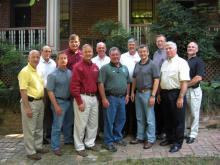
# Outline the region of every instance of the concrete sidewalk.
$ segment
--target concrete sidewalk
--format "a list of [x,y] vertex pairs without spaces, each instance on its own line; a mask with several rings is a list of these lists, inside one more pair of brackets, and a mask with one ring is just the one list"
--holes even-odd
[[[198,157],[209,156],[220,156],[220,129],[208,129],[204,129],[200,129],[199,136],[196,141],[192,144],[186,144],[185,141],[182,148],[179,152],[175,153],[169,153],[169,146],[163,147],[159,146],[159,140],[151,149],[145,150],[142,148],[142,144],[132,145],[129,144],[125,147],[118,147],[118,151],[115,153],[111,153],[101,147],[101,141],[97,141],[97,145],[102,149],[97,153],[89,150],[89,156],[85,158],[77,155],[72,145],[62,145],[62,151],[63,155],[60,157],[56,156],[51,152],[43,155],[41,160],[37,161],[33,161],[26,158],[26,156],[23,144],[23,139],[22,134],[12,135],[0,136],[0,164],[13,165],[27,165],[31,164],[38,165],[57,165],[61,164],[64,165],[87,164],[113,164],[114,161],[130,159],[141,159],[154,158],[173,157],[177,157],[194,156]],[[131,140],[131,137],[126,137],[127,142]],[[49,145],[45,146],[50,149]]]

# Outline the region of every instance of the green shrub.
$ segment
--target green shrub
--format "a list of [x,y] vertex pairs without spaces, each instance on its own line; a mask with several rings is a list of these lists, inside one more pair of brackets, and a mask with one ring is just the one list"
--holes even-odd
[[92,26],[92,30],[100,40],[105,42],[108,49],[114,46],[118,47],[122,53],[127,51],[127,42],[130,36],[131,36],[123,27],[121,23],[111,20],[102,20],[100,21],[99,21]]
[[[19,101],[19,92],[17,76],[19,72],[22,68],[26,62],[26,61],[22,53],[16,50],[14,45],[12,45],[6,42],[0,42],[0,80],[1,78],[0,85],[0,89],[1,87],[0,94],[0,100],[1,104],[8,106],[8,105],[13,106]],[[3,77],[7,77],[7,81],[3,78]],[[5,88],[1,88],[3,87],[5,87]]]
[[220,106],[220,81],[212,81],[210,82],[201,82],[201,86],[203,93],[202,103],[201,108],[203,112],[214,112],[218,110]]
[[151,32],[155,34],[162,34],[166,35],[168,40],[171,40],[177,43],[178,49],[178,54],[183,57],[185,56],[187,44],[191,41],[196,41],[199,46],[199,55],[204,59],[212,59],[220,56],[217,56],[217,53],[213,46],[213,39],[215,34],[212,34],[208,29],[208,24],[210,19],[208,19],[208,13],[201,16],[201,12],[196,12],[196,8],[190,9],[185,8],[181,5],[173,0],[161,0],[157,7],[158,20],[152,24],[151,28]]

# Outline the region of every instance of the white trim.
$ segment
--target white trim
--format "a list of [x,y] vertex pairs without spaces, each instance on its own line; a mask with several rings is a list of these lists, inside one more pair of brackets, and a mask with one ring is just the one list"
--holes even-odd
[[129,20],[130,16],[129,9],[129,5],[130,1],[128,0],[118,0],[118,21],[121,22],[125,29],[129,30],[129,22],[130,24]]
[[46,28],[46,44],[50,46],[52,49],[52,50],[56,52],[57,51],[60,49],[60,0],[47,0],[47,11]]

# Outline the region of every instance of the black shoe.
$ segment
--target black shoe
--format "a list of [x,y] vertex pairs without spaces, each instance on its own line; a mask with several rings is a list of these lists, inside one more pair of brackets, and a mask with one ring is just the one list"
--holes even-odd
[[186,139],[186,143],[189,144],[194,143],[195,139],[196,138],[189,137]]
[[50,144],[50,141],[48,139],[44,138],[43,139],[43,144]]
[[182,148],[177,146],[178,145],[175,145],[171,146],[171,147],[169,151],[171,153],[177,152]]
[[166,138],[166,134],[164,133],[157,135],[157,137],[155,137],[159,140],[164,140]]
[[171,142],[167,140],[162,140],[164,141],[160,142],[160,146],[166,146],[172,144]]
[[109,145],[103,144],[103,147],[109,151],[112,152],[116,152],[117,150],[117,149],[113,144]]
[[123,140],[122,140],[115,142],[116,144],[122,146],[126,146],[127,144],[127,142]]
[[134,144],[143,143],[144,141],[145,140],[141,140],[136,138],[137,139],[135,139],[131,141],[130,140],[130,144]]

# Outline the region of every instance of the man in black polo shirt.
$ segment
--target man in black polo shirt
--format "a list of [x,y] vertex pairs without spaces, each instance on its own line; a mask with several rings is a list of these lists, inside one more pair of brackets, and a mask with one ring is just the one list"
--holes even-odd
[[[137,124],[137,132],[136,139],[130,142],[132,144],[136,144],[141,142],[144,141],[143,149],[147,149],[151,148],[156,140],[155,133],[155,115],[154,111],[155,97],[159,83],[159,68],[153,62],[149,57],[149,51],[147,46],[145,45],[140,45],[139,49],[138,47],[138,52],[141,59],[141,61],[135,65],[135,69],[134,69],[132,86],[131,99],[133,102],[135,98],[135,100]],[[134,98],[134,93],[135,89],[136,91],[135,97]]]
[[190,79],[191,79],[188,83],[188,88],[186,96],[187,100],[186,122],[186,129],[189,125],[191,131],[187,132],[187,129],[185,133],[185,134],[189,135],[186,140],[186,144],[187,142],[189,144],[194,142],[198,134],[199,122],[200,107],[202,98],[202,91],[200,87],[200,82],[203,78],[205,75],[205,70],[204,63],[200,58],[195,55],[198,51],[198,47],[197,43],[193,42],[190,42],[187,47],[188,65],[189,63],[190,71]]

